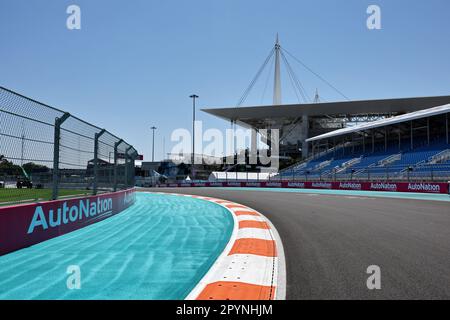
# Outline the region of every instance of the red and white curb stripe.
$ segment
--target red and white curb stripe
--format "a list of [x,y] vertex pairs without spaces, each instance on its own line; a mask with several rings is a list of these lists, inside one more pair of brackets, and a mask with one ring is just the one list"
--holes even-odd
[[286,277],[284,252],[281,240],[275,228],[267,218],[255,210],[237,203],[221,199],[200,196],[157,192],[161,194],[191,197],[215,203],[227,209],[232,215],[234,222],[233,232],[227,245],[222,253],[206,274],[185,299],[189,300],[284,300],[286,295]]

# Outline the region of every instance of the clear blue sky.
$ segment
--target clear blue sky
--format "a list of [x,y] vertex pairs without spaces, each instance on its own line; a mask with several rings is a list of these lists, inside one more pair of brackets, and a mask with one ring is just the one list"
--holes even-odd
[[[399,0],[332,0],[328,1],[272,0],[210,0],[172,1],[136,0],[124,1],[88,0],[56,1],[0,0],[0,84],[6,87],[65,110],[125,138],[149,159],[151,155],[151,141],[150,126],[157,125],[156,158],[162,157],[162,137],[166,136],[166,153],[170,150],[169,137],[174,128],[191,128],[191,92],[200,95],[199,107],[234,106],[272,47],[276,33],[280,34],[281,44],[352,99],[363,99],[439,95],[450,94],[450,0],[417,1]],[[325,100],[330,101],[343,99],[292,61],[291,64],[311,97],[317,86]],[[66,28],[66,7],[71,4],[80,5],[82,13],[82,30],[70,31]],[[382,30],[370,31],[366,28],[366,8],[371,4],[380,5],[382,12]],[[265,74],[246,104],[270,103],[271,89],[263,97]],[[200,112],[198,116],[205,126],[223,129],[230,127],[224,121]],[[292,103],[298,102],[284,72],[283,102]]]

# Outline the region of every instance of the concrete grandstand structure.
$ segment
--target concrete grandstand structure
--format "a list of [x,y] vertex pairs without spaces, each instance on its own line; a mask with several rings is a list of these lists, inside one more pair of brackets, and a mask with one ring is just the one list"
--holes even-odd
[[310,138],[305,141],[312,144],[312,157],[301,163],[281,172],[280,178],[297,177],[324,180],[332,179],[363,180],[384,179],[409,180],[413,178],[424,180],[440,180],[445,181],[450,178],[450,143],[449,122],[450,104],[435,107],[341,129]]
[[326,180],[344,179],[349,180],[397,179],[404,180],[414,178],[428,180],[446,180],[450,178],[450,159],[449,130],[450,96],[346,102],[321,104],[273,106],[224,109],[210,109],[204,110],[225,119],[237,119],[245,126],[258,129],[277,128],[281,131],[280,151],[282,155],[290,153],[296,148],[306,150],[303,155],[304,159],[295,165],[280,171],[279,179]]
[[307,139],[359,123],[367,123],[377,120],[444,105],[450,103],[450,96],[438,96],[432,97],[375,100],[323,103],[284,105],[220,108],[208,108],[203,111],[227,121],[235,122],[242,126],[255,129],[257,131],[264,129],[280,129],[280,155],[296,157],[302,156],[305,158],[312,154],[312,144],[308,143]]

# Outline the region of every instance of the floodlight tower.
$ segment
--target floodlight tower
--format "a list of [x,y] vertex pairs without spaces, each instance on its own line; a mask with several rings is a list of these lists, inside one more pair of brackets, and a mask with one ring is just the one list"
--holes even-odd
[[153,134],[152,135],[152,162],[154,162],[154,154],[155,138],[155,130],[158,129],[154,126],[153,126],[149,129],[151,129]]
[[200,98],[199,97],[198,95],[194,94],[193,94],[189,96],[193,101],[193,106],[192,104],[193,110],[192,129],[192,153],[191,164],[194,165],[195,159],[195,119],[196,99]]

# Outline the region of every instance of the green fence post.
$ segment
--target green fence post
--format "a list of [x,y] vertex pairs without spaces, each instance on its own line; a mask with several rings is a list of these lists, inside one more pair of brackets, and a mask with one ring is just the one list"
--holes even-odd
[[99,142],[99,138],[107,131],[104,129],[103,128],[100,132],[95,134],[94,147],[94,168],[93,191],[93,195],[96,195],[98,191],[98,154]]
[[131,161],[129,161],[129,157],[130,158],[128,154],[131,149],[134,147],[130,146],[125,150],[125,189],[128,189],[128,186],[130,181],[129,177],[130,171],[129,164],[130,166]]
[[52,200],[56,200],[58,198],[59,180],[59,163],[60,145],[61,129],[61,125],[70,117],[70,113],[65,113],[59,118],[55,118],[54,135],[53,168],[53,181]]
[[117,191],[117,176],[118,172],[117,168],[118,164],[118,147],[123,141],[121,138],[119,141],[114,144],[114,184],[113,188],[114,192]]

